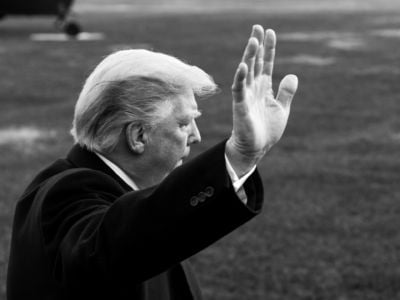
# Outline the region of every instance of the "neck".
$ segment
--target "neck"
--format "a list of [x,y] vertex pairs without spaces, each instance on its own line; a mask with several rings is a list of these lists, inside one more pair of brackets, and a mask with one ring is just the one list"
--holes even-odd
[[154,170],[151,163],[147,163],[145,157],[138,156],[132,155],[122,155],[115,151],[110,154],[104,154],[102,155],[111,161],[126,173],[129,177],[136,185],[140,189],[142,189],[150,187],[160,183],[165,177],[161,176],[159,172],[154,172]]

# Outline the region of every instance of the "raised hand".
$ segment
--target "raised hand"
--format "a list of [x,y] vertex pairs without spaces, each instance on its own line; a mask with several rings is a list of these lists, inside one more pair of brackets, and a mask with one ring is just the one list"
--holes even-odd
[[290,104],[297,89],[298,81],[296,75],[288,75],[281,81],[276,99],[272,89],[272,76],[275,53],[276,37],[274,31],[269,29],[264,32],[263,26],[255,25],[244,52],[242,60],[237,68],[232,87],[233,105],[233,132],[226,145],[226,153],[230,162],[238,175],[243,175],[259,162],[272,146],[279,141],[285,129],[290,111]]

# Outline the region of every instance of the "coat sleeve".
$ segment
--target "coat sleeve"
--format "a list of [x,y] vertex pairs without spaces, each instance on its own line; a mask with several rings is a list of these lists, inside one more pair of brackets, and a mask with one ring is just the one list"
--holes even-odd
[[225,167],[224,154],[224,144],[221,143],[173,171],[161,184],[151,188],[135,192],[123,193],[117,183],[109,176],[100,172],[87,169],[78,169],[52,178],[39,193],[43,201],[41,218],[44,244],[51,258],[52,269],[57,278],[68,285],[82,284],[89,276],[97,281],[120,284],[139,283],[164,271],[208,246],[255,216],[261,209],[263,198],[262,183],[257,171],[245,182],[245,189],[249,202],[245,206],[236,196]]

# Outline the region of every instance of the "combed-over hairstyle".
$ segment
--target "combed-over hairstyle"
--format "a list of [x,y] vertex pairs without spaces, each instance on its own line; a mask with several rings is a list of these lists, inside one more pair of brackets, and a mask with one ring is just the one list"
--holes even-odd
[[73,124],[71,132],[76,142],[90,150],[102,153],[108,153],[112,152],[118,141],[120,134],[126,125],[135,122],[143,126],[150,127],[155,125],[160,117],[160,102],[171,100],[175,96],[191,91],[198,97],[210,96],[216,91],[217,87],[212,78],[198,67],[189,65],[174,57],[164,54],[141,49],[130,49],[116,52],[106,57],[94,70],[87,79],[76,103]]

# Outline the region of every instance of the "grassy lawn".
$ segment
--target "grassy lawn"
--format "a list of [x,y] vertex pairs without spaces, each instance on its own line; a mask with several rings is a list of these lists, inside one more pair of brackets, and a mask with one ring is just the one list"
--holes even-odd
[[400,14],[372,12],[364,13],[351,12],[303,14],[288,13],[270,14],[256,13],[153,15],[142,16],[129,13],[93,14],[89,13],[79,16],[86,31],[103,32],[106,38],[100,41],[34,42],[29,39],[30,33],[52,31],[48,20],[10,20],[0,25],[0,100],[2,105],[0,119],[0,299],[5,299],[5,279],[12,217],[15,201],[31,178],[40,168],[66,153],[73,141],[68,134],[74,105],[84,79],[103,56],[114,50],[130,47],[147,47],[177,56],[208,71],[223,90],[218,96],[199,103],[204,115],[198,124],[202,131],[203,143],[193,148],[193,156],[230,134],[230,87],[233,74],[253,22],[276,29],[278,37],[277,62],[275,68],[276,84],[287,72],[299,75],[300,88],[292,107],[292,113],[286,133],[280,144],[274,148],[260,167],[264,180],[266,199],[264,211],[259,217],[193,258],[195,268],[207,299],[345,300],[400,299],[400,161],[398,157],[400,146],[400,50]]

